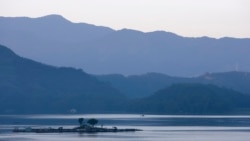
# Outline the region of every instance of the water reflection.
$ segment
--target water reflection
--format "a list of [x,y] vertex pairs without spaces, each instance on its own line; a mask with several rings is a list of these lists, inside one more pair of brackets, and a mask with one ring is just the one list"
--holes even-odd
[[[130,114],[83,114],[79,115],[0,115],[0,140],[7,141],[34,141],[69,141],[109,141],[152,141],[150,140],[159,141],[166,141],[164,140],[173,141],[249,141],[250,137],[250,116],[203,116],[161,115],[145,115],[145,116]],[[85,133],[81,134],[75,133],[56,133],[50,134],[20,133],[13,133],[10,131],[16,127],[52,127],[56,128],[61,126],[71,128],[78,125],[77,118],[82,117],[86,119],[91,118],[96,118],[100,121],[100,125],[102,124],[106,127],[116,126],[120,128],[135,128],[142,129],[145,131],[137,132],[115,133],[101,133],[89,134]]]
[[129,114],[68,114],[64,115],[66,114],[59,115],[61,114],[53,115],[47,114],[49,115],[44,114],[40,115],[39,114],[37,115],[0,115],[0,118],[5,118],[3,117],[10,118],[28,118],[33,119],[31,118],[40,119],[75,119],[81,117],[92,118],[90,117],[101,118],[111,119],[115,118],[118,119],[123,119],[123,118],[127,119],[136,118],[165,118],[163,119],[170,118],[209,118],[220,118],[224,119],[228,118],[232,119],[233,118],[250,118],[250,115],[147,115]]

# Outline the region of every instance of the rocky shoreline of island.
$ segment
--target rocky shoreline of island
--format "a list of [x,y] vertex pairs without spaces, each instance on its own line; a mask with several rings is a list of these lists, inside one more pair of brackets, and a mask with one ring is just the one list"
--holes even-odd
[[78,121],[80,125],[76,127],[72,128],[66,128],[62,127],[54,128],[50,127],[44,128],[34,128],[30,127],[22,128],[17,128],[17,126],[14,130],[13,128],[13,132],[17,132],[34,133],[67,133],[71,132],[72,133],[89,133],[106,132],[128,132],[143,131],[140,129],[128,128],[122,129],[115,127],[109,128],[99,127],[95,127],[95,124],[99,123],[97,119],[90,119],[86,122],[88,123],[83,123],[84,119],[83,118],[79,118]]
[[84,129],[76,129],[72,128],[74,129],[59,127],[60,128],[31,128],[27,127],[29,128],[18,129],[20,128],[16,128],[12,131],[14,132],[18,132],[33,133],[65,133],[70,132],[85,133],[89,133],[106,132],[128,132],[143,131],[139,129],[128,128],[124,129],[120,129],[115,127],[111,128],[100,128],[96,127]]

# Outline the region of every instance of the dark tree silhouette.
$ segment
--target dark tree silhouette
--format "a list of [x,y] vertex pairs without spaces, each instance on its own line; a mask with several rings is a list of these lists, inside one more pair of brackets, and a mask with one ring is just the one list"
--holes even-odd
[[86,122],[89,124],[93,126],[94,128],[94,125],[98,123],[98,120],[93,118],[91,119],[90,119]]
[[79,118],[78,121],[80,125],[81,127],[84,120],[84,118]]

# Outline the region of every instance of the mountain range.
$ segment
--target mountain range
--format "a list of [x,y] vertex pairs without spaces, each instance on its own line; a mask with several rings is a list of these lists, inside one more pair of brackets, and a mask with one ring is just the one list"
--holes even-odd
[[233,114],[238,113],[236,114],[248,113],[250,106],[250,95],[246,95],[233,90],[227,89],[213,85],[203,84],[197,84],[193,83],[191,84],[175,84],[169,87],[167,87],[156,92],[152,95],[148,97],[140,99],[135,100],[130,103],[129,111],[131,112],[140,113],[138,112],[145,113],[170,114],[180,114],[184,115],[185,114]]
[[[249,114],[250,102],[250,95],[245,93],[233,90],[233,85],[235,88],[247,88],[249,80],[249,73],[232,72],[217,74],[208,74],[195,78],[202,80],[213,80],[215,84],[208,84],[192,82],[187,78],[178,78],[167,76],[160,74],[147,74],[144,76],[133,76],[126,78],[121,75],[111,75],[112,80],[116,78],[117,81],[107,81],[110,76],[99,76],[88,74],[80,69],[61,67],[56,67],[44,64],[21,57],[17,55],[12,51],[4,46],[0,45],[0,114],[47,114],[51,113],[55,114],[76,113],[130,113],[163,114]],[[128,92],[131,85],[134,92],[138,96],[132,96]],[[128,89],[120,89],[119,85],[123,86]],[[120,83],[121,77],[124,82]],[[147,94],[140,94],[145,92]]]
[[162,89],[166,87],[166,86],[170,86],[174,84],[183,83],[192,83],[207,84],[211,84],[241,92],[242,93],[249,94],[250,96],[250,74],[249,72],[245,72],[231,71],[232,72],[214,73],[206,73],[202,75],[195,77],[177,77],[159,73],[149,73],[141,75],[137,75],[125,76],[120,74],[100,75],[96,75],[97,78],[101,81],[109,83],[115,88],[130,98],[141,98],[146,97],[151,95],[157,91]]
[[170,32],[163,31],[145,32],[127,29],[115,30],[107,27],[99,26],[83,23],[74,23],[58,15],[49,15],[37,18],[19,17],[0,17],[0,43],[6,45],[19,55],[28,58],[50,65],[57,66],[80,68],[89,73],[94,74],[112,74],[116,73],[125,75],[144,74],[150,72],[154,72],[166,74],[173,76],[183,76],[187,77],[198,76],[207,72],[245,71],[250,72],[249,60],[250,46],[250,38],[241,39],[226,37],[218,39],[207,37],[191,38],[193,37],[183,37]]
[[122,109],[122,104],[126,101],[126,97],[107,83],[100,82],[93,76],[84,72],[79,69],[60,67],[55,67],[36,62],[25,58],[20,57],[6,47],[0,45],[0,113],[9,114],[41,113],[69,113],[70,111],[85,112],[110,112]]

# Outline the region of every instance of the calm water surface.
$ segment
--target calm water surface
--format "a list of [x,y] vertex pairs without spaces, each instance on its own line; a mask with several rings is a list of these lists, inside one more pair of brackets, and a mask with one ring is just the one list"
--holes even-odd
[[[177,115],[179,116],[171,115],[143,115],[145,116],[130,114],[90,114],[86,115],[0,115],[0,141],[250,141],[250,116],[187,116]],[[95,118],[99,120],[99,125],[97,125],[111,128],[115,126],[119,128],[133,128],[142,129],[143,131],[136,132],[110,133],[85,133],[81,134],[77,133],[44,133],[40,134],[32,133],[13,133],[12,130],[16,127],[34,127],[41,128],[52,127],[57,128],[61,126],[65,128],[71,128],[77,126],[79,117],[82,117],[86,119],[91,118]]]

